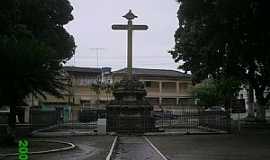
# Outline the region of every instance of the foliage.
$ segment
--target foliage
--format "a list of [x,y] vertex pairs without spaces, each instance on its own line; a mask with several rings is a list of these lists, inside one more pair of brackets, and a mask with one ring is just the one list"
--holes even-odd
[[255,89],[258,104],[264,106],[270,97],[270,94],[264,96],[264,91],[270,87],[270,57],[269,48],[270,28],[269,23],[266,23],[270,14],[270,2],[266,0],[240,0],[236,1],[230,0],[178,0],[180,3],[178,14],[179,26],[175,34],[175,48],[170,52],[176,62],[183,61],[185,62],[178,67],[186,71],[191,71],[194,82],[199,82],[210,75],[215,79],[226,78],[239,80]]
[[99,103],[99,100],[101,92],[104,92],[106,95],[108,101],[109,99],[109,97],[112,92],[113,89],[113,85],[109,84],[110,83],[105,83],[98,80],[96,83],[91,84],[90,88],[96,93],[97,99],[97,103]]
[[207,79],[203,81],[195,86],[192,92],[193,92],[194,97],[199,100],[198,103],[198,105],[210,107],[208,106],[216,106],[221,105],[227,107],[225,106],[227,99],[225,98],[231,98],[228,100],[230,100],[234,97],[236,97],[236,95],[240,89],[239,86],[240,83],[237,81],[230,79],[221,79],[219,80]]
[[65,30],[63,26],[73,19],[71,12],[73,9],[68,0],[22,0],[10,0],[1,2],[0,9],[0,59],[2,60],[0,66],[0,71],[2,75],[0,83],[0,105],[5,105],[10,106],[9,126],[14,129],[15,125],[15,107],[19,104],[31,93],[34,95],[41,95],[45,96],[45,93],[60,97],[66,83],[62,69],[62,65],[74,55],[75,45],[73,37]]
[[108,102],[109,100],[110,95],[111,96],[113,88],[113,85],[108,83],[104,84],[104,91],[106,95],[107,99]]
[[221,105],[223,98],[218,91],[217,87],[214,82],[213,80],[206,80],[201,83],[196,85],[193,90],[193,92],[194,98],[198,100],[198,105],[203,106],[209,107],[210,106],[216,106]]
[[15,40],[15,38],[4,37],[0,39],[0,49],[2,54],[1,56],[5,61],[0,64],[1,72],[4,76],[1,81],[0,86],[0,94],[2,102],[7,105],[13,105],[20,104],[26,96],[30,93],[37,95],[44,95],[44,92],[50,93],[57,96],[61,96],[61,92],[64,88],[65,80],[63,76],[63,72],[61,71],[62,65],[61,63],[56,63],[54,58],[51,58],[49,53],[55,52],[43,44],[33,39],[29,39],[27,38],[19,40]]
[[0,97],[5,96],[6,104],[17,103],[14,101],[20,101],[30,93],[44,95],[44,91],[57,96],[61,95],[60,90],[63,89],[63,79],[62,66],[65,61],[71,58],[74,53],[75,46],[73,37],[67,33],[63,26],[73,18],[71,14],[72,8],[70,4],[67,0],[49,0],[45,1],[41,0],[26,0],[22,1],[16,0],[4,1],[0,8],[0,20],[2,23],[0,27],[0,57],[4,60],[0,68],[1,72],[5,75],[2,79],[0,90]]
[[95,92],[96,96],[97,100],[96,98],[96,103],[99,104],[100,98],[100,94],[102,90],[103,86],[101,82],[100,81],[96,81],[98,82],[91,84],[90,88]]

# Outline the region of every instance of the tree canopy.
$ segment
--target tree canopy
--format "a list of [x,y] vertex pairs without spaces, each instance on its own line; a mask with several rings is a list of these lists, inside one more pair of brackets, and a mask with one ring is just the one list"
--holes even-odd
[[215,84],[213,80],[206,80],[198,84],[194,87],[192,92],[193,92],[194,97],[197,101],[197,104],[201,106],[205,106],[208,107],[213,106],[217,106],[222,104],[223,97],[218,90],[218,88]]
[[60,90],[63,89],[62,82],[63,79],[62,66],[64,62],[71,58],[74,53],[75,45],[73,37],[65,30],[63,26],[73,19],[71,12],[73,8],[67,0],[26,0],[22,1],[18,0],[2,1],[0,8],[0,44],[1,60],[0,68],[2,75],[0,86],[0,95],[2,102],[4,99],[6,104],[15,103],[15,101],[19,101],[26,97],[29,93],[42,94],[45,92],[59,96]]
[[[229,79],[223,80],[225,79],[219,80],[209,79],[205,79],[200,83],[194,86],[193,91],[192,91],[194,98],[198,100],[198,105],[203,106],[209,107],[212,106],[217,106],[221,105],[222,106],[226,104],[227,99],[225,99],[229,96],[227,95],[236,97],[236,94],[240,91],[239,82],[231,79]],[[228,97],[232,99],[234,97]]]
[[[270,96],[269,94],[265,95],[265,91],[270,87],[270,50],[269,46],[270,38],[270,27],[268,21],[270,14],[270,2],[266,0],[240,0],[236,1],[230,0],[177,0],[181,3],[178,11],[179,27],[175,34],[175,48],[170,52],[175,60],[175,62],[184,61],[184,63],[178,67],[186,71],[191,71],[194,82],[199,82],[210,75],[215,79],[222,79],[227,78],[240,80],[243,84],[247,84],[255,89],[258,104],[264,106],[260,109],[263,109]],[[260,117],[264,120],[264,114]]]
[[1,2],[0,9],[0,60],[1,58],[0,69],[1,76],[0,85],[0,106],[5,105],[10,106],[9,125],[11,132],[15,127],[15,109],[17,105],[21,104],[26,97],[31,93],[34,95],[41,95],[50,94],[60,97],[65,84],[66,84],[64,74],[62,70],[62,65],[74,55],[75,45],[73,37],[67,32],[63,26],[73,19],[71,12],[73,9],[68,0],[9,0]]

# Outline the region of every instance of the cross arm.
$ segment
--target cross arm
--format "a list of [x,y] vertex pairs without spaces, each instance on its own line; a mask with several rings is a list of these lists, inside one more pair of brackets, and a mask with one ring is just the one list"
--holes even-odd
[[129,30],[129,26],[131,30],[147,30],[148,28],[148,26],[146,25],[134,25],[130,26],[126,25],[116,24],[117,25],[112,25],[112,29],[115,30]]

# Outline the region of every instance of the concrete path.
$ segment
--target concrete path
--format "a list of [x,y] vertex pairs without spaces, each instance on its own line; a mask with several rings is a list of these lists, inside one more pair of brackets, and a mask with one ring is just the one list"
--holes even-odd
[[164,160],[160,154],[154,149],[144,137],[126,136],[120,136],[112,158],[114,160]]

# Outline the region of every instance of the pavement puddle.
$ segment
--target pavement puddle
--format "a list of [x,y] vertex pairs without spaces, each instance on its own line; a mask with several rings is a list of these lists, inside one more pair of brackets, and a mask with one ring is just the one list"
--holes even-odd
[[164,160],[160,154],[154,149],[151,146],[143,136],[120,136],[118,140],[118,142],[115,148],[112,156],[112,160]]

